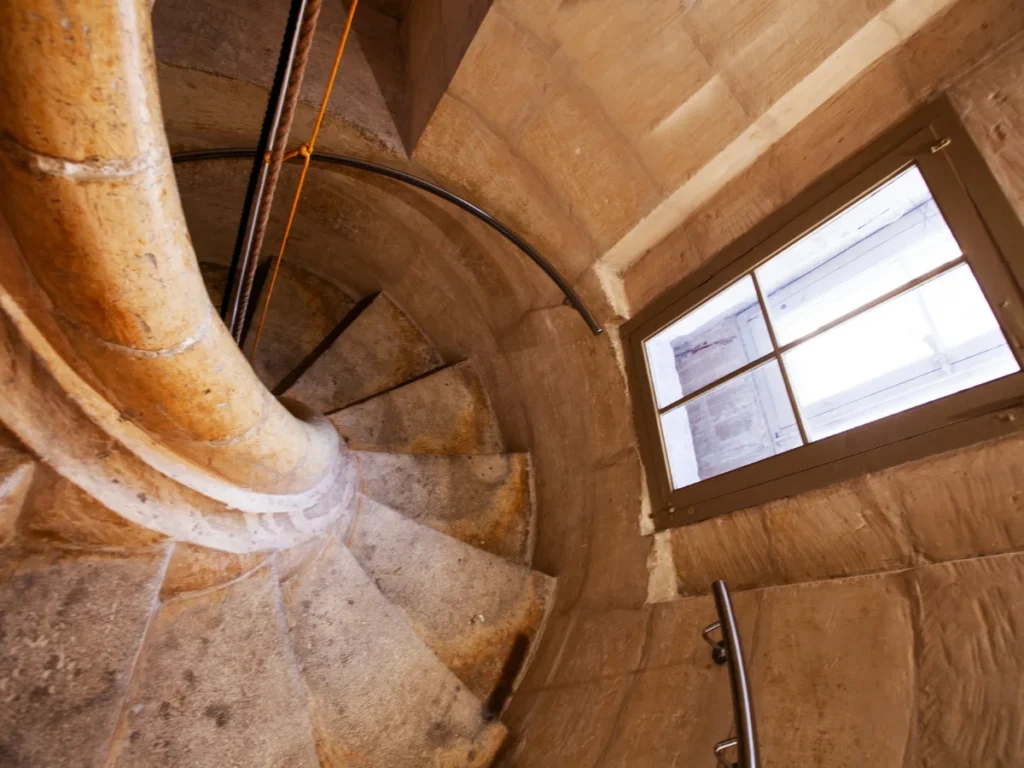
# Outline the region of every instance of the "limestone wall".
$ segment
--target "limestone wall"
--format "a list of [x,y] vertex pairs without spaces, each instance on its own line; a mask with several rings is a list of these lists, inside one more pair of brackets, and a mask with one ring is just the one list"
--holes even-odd
[[[1018,764],[1024,746],[1023,610],[1024,538],[1020,438],[1005,438],[665,533],[657,550],[652,596],[683,598],[641,607],[585,608],[551,622],[541,654],[512,704],[509,721],[520,738],[507,766],[629,766],[712,765],[711,746],[732,733],[727,673],[714,665],[698,631],[716,618],[713,603],[706,595],[713,578],[726,578],[734,590],[754,688],[764,765],[1007,766]],[[982,43],[990,28],[972,30],[962,17],[934,39],[960,55],[973,49],[956,70],[931,47],[911,49],[881,64],[706,205],[691,221],[626,275],[631,297],[639,305],[698,266],[809,182],[905,115],[919,99],[950,81],[955,104],[1007,194],[1024,216],[1024,165],[1019,145],[1024,128],[1024,40],[1020,36],[992,49]],[[616,564],[602,561],[600,569],[616,572]],[[917,84],[909,97],[906,74]],[[671,576],[657,571],[672,562]],[[1002,418],[1021,418],[1015,409]]]
[[[698,630],[715,618],[707,584],[723,576],[734,586],[753,672],[766,765],[1010,765],[1020,747],[1019,690],[1021,555],[1009,554],[1021,543],[1019,441],[994,443],[680,530],[658,542],[640,535],[643,479],[614,332],[595,339],[544,278],[501,239],[442,203],[370,176],[313,172],[288,258],[357,296],[383,288],[439,343],[447,360],[474,357],[512,448],[532,453],[538,504],[536,567],[559,577],[557,601],[535,662],[506,714],[517,737],[506,764],[587,768],[713,764],[710,745],[728,735],[730,713],[725,670],[713,666]],[[614,39],[615,27],[565,45],[602,3],[564,3],[578,28],[559,21],[554,0],[502,0],[494,5],[411,158],[385,155],[380,144],[329,120],[319,147],[373,157],[429,175],[492,211],[525,235],[571,279],[606,324],[621,319],[622,305],[610,305],[592,267],[667,192],[644,169],[594,92],[606,72],[609,93],[631,94],[645,74],[614,80],[625,50],[600,45]],[[956,103],[1007,191],[1024,200],[1020,149],[1019,44],[1011,39],[1024,25],[1019,5],[1005,0],[963,1],[876,63],[687,218],[685,225],[624,274],[630,303],[637,310],[942,87],[954,82]],[[173,146],[228,145],[263,113],[258,89],[214,73],[164,66],[161,84]],[[231,247],[224,190],[239,189],[245,170],[178,169],[190,229],[201,259],[225,258]],[[723,147],[706,145],[721,123],[699,123],[662,172],[687,179],[693,157],[717,157]],[[818,65],[829,49],[819,43],[806,58],[775,58],[782,84]],[[650,18],[630,24],[636,45],[671,42],[676,27],[653,28]],[[737,136],[748,123],[736,110],[724,133]],[[762,93],[743,92],[756,115],[766,107]],[[629,99],[613,105],[618,119],[631,114]],[[671,95],[660,91],[664,115],[672,113]],[[194,108],[169,110],[168,98]]]

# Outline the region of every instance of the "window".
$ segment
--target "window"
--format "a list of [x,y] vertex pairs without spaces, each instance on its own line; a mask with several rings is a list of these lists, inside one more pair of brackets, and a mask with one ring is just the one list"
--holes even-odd
[[862,472],[1001,434],[1016,427],[998,413],[1024,397],[1021,348],[1022,308],[1018,249],[1024,248],[1024,232],[947,103],[934,105],[835,174],[841,181],[825,180],[711,264],[715,267],[667,294],[624,327],[636,407],[658,528],[672,527],[800,491]]

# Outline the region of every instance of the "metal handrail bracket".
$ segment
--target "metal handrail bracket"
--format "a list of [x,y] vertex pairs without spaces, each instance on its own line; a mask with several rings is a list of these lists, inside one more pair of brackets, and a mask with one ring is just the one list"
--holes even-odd
[[[729,764],[724,761],[723,754],[727,749],[737,748],[739,761],[733,765],[737,768],[759,768],[753,707],[741,643],[729,592],[725,583],[719,580],[713,583],[713,593],[719,620],[705,628],[702,633],[702,638],[712,646],[713,657],[716,663],[728,663],[735,723],[737,736],[718,743],[713,749],[717,764],[729,768]],[[711,640],[708,633],[721,628],[722,640],[716,643]]]

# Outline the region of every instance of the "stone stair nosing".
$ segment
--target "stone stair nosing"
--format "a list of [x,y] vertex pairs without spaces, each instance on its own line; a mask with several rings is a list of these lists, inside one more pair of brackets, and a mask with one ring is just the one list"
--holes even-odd
[[465,361],[441,369],[397,388],[327,415],[353,450],[379,450],[401,453],[451,454],[497,454],[505,451],[497,420],[481,382],[470,362]]
[[543,621],[554,583],[550,577],[472,546],[417,522],[364,496],[346,541],[350,550],[387,599],[401,610],[409,624],[453,673],[475,694],[486,701],[505,678],[515,678],[523,653],[534,640]]
[[309,695],[309,707],[321,765],[334,768],[356,764],[370,768],[420,768],[428,765],[479,768],[489,766],[507,736],[504,726],[487,718],[482,704],[413,631],[399,611],[384,596],[343,543],[335,539],[314,562],[282,586],[293,646]]
[[445,362],[436,348],[407,315],[403,312],[384,294],[378,294],[311,363],[282,393],[320,412],[333,411],[393,389],[443,366]]
[[412,454],[353,451],[359,464],[360,492],[424,525],[498,556],[526,565],[531,562],[533,521],[535,508],[530,457],[528,453],[487,454],[477,455]]

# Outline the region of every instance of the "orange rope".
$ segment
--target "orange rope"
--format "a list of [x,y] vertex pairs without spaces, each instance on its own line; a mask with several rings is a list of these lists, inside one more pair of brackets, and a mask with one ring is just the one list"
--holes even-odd
[[260,316],[252,348],[249,354],[249,361],[253,360],[260,340],[276,281],[307,173],[317,137],[323,121],[352,24],[358,0],[351,0],[349,11],[320,107],[309,141],[301,145],[297,149],[285,154],[285,160],[301,155],[303,159],[303,164],[291,204],[286,224],[271,274],[266,297]]

